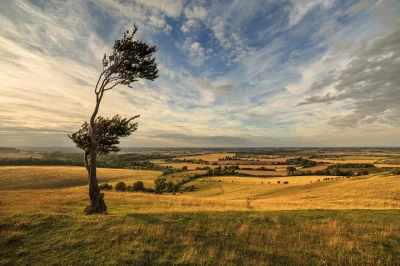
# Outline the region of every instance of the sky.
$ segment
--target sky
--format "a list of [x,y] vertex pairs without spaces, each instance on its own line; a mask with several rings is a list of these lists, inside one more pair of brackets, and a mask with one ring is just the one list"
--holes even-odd
[[105,53],[111,53],[114,42],[136,23],[139,27],[136,38],[158,47],[155,57],[158,64],[159,78],[154,81],[141,80],[132,84],[132,88],[123,85],[106,92],[98,113],[106,118],[117,114],[128,117],[140,114],[138,131],[121,142],[122,147],[224,147],[353,146],[400,146],[400,1],[392,0],[373,1],[293,0],[208,1],[170,0],[25,0],[1,0],[0,5],[0,146],[15,147],[74,146],[67,135],[76,131],[92,114],[95,103],[94,87],[102,68],[101,61]]

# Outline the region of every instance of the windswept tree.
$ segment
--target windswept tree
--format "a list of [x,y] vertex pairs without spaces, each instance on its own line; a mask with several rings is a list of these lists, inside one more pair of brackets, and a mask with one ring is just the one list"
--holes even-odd
[[158,72],[157,65],[153,56],[157,49],[156,47],[134,39],[136,33],[138,28],[135,24],[132,32],[127,31],[122,39],[115,41],[112,54],[107,58],[106,53],[102,61],[103,70],[99,77],[94,90],[96,98],[96,103],[94,111],[90,119],[89,124],[85,122],[80,130],[70,136],[77,146],[85,151],[85,164],[88,171],[90,204],[85,210],[86,214],[98,213],[102,213],[106,212],[106,206],[104,200],[104,195],[100,193],[96,172],[96,157],[97,153],[107,154],[107,153],[120,150],[115,145],[119,143],[117,138],[128,136],[137,129],[137,124],[130,122],[137,117],[127,119],[123,119],[117,116],[111,119],[105,119],[101,117],[97,117],[100,105],[106,91],[108,91],[119,85],[125,85],[131,88],[132,84],[140,79],[155,80],[158,76]]

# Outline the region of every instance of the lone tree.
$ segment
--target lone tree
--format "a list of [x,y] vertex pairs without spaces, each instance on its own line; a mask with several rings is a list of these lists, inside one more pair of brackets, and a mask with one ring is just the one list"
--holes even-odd
[[96,173],[96,157],[97,153],[104,154],[119,151],[119,148],[115,145],[119,143],[119,138],[128,136],[134,132],[137,128],[137,123],[131,123],[137,116],[129,118],[122,118],[118,115],[110,119],[101,117],[97,117],[101,101],[105,92],[112,89],[118,85],[125,85],[131,88],[131,84],[141,79],[154,80],[158,77],[158,72],[157,65],[153,56],[157,50],[156,46],[150,46],[142,41],[133,40],[138,28],[135,24],[132,32],[126,31],[123,38],[115,41],[113,49],[113,54],[107,58],[106,53],[102,61],[103,71],[99,77],[94,90],[96,97],[96,103],[95,108],[89,123],[85,122],[80,130],[69,136],[79,148],[84,149],[84,160],[86,168],[88,172],[90,205],[85,210],[85,214],[100,213],[105,213],[107,208],[104,201],[104,196],[100,191],[98,184]]

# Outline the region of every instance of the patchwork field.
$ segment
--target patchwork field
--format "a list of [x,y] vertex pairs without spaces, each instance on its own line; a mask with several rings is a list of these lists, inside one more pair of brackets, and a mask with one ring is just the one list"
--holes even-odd
[[177,157],[177,159],[179,159],[184,160],[182,159],[191,160],[198,160],[200,159],[211,162],[216,162],[219,160],[217,159],[223,158],[227,156],[234,156],[235,154],[236,153],[231,153],[225,152],[227,153],[216,153],[200,155],[192,156],[185,156]]
[[[400,176],[387,172],[349,178],[332,176],[285,176],[277,177],[203,176],[184,185],[196,187],[193,192],[155,194],[135,192],[104,191],[109,215],[84,216],[83,211],[88,203],[86,170],[82,167],[45,166],[0,167],[0,229],[0,265],[91,265],[96,264],[121,265],[125,264],[134,265],[399,265],[400,258]],[[144,182],[145,187],[153,188],[155,179],[161,175],[161,171],[118,169],[98,169],[99,183],[115,184],[123,180],[128,186],[139,180]],[[177,182],[194,174],[203,175],[206,170],[175,173],[165,176],[168,181]],[[286,175],[286,165],[273,165],[278,171],[238,170],[255,175],[260,172]],[[198,156],[218,160],[223,153]],[[261,165],[252,165],[243,160],[241,168],[257,168]],[[318,165],[313,167],[301,169],[314,171],[322,169],[329,165]],[[179,163],[176,167],[188,166],[189,170],[202,165]],[[153,162],[163,164],[160,159]],[[387,167],[384,163],[376,167]],[[353,158],[342,162],[352,162]]]

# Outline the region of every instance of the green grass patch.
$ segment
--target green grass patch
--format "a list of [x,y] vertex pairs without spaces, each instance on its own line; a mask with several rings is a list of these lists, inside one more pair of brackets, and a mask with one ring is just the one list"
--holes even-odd
[[86,216],[78,214],[51,215],[44,213],[13,213],[1,216],[0,225],[1,232],[0,243],[0,265],[125,265],[297,265],[396,265],[400,260],[400,210],[306,210],[308,211],[226,212],[142,213],[123,215]]

